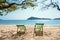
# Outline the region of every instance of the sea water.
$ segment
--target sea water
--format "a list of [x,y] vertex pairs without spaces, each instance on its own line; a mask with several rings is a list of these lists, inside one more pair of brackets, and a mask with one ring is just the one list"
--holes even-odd
[[32,24],[32,25],[36,23],[40,23],[49,24],[60,24],[60,20],[0,20],[0,24],[16,24],[14,25],[22,24],[27,25],[28,24]]

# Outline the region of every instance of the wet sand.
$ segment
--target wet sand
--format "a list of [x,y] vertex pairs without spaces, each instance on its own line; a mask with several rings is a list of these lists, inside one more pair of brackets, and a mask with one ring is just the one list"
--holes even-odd
[[[43,36],[34,36],[34,25],[25,25],[26,27],[26,33],[25,34],[20,36],[16,35],[17,31],[17,29],[16,25],[0,25],[0,40],[60,40],[60,25],[44,25],[43,30]],[[12,36],[13,35],[15,36]]]

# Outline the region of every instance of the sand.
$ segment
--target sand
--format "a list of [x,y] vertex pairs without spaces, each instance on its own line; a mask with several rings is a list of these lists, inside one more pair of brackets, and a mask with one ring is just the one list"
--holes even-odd
[[[25,25],[26,27],[26,33],[25,34],[20,36],[16,35],[17,31],[17,29],[16,25],[0,25],[0,40],[60,40],[60,25],[44,25],[43,30],[43,36],[34,36],[34,25]],[[12,36],[13,35],[15,36]]]

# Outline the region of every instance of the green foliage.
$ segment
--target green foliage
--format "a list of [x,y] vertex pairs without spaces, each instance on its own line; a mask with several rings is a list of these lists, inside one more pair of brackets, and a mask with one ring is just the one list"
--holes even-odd
[[10,7],[14,10],[18,9],[17,8],[17,5],[13,5]]
[[34,2],[27,2],[26,4],[29,6],[34,7],[36,5],[32,3]]
[[37,6],[32,2],[26,2],[26,4],[21,6],[22,9],[28,9],[26,8],[30,6],[31,7]]
[[20,8],[25,9],[26,9],[26,6],[24,5]]
[[6,7],[9,6],[9,3],[2,3],[2,5]]
[[3,16],[2,12],[0,12],[0,16]]
[[0,3],[0,7],[2,7],[2,3]]
[[17,5],[12,5],[11,7],[4,9],[5,11],[10,12],[11,12],[17,9]]
[[8,8],[7,11],[10,12],[14,10],[12,8]]
[[[25,9],[28,7],[34,7],[35,6],[34,2],[33,2],[26,0],[28,1],[24,4],[20,5],[15,4],[11,5],[13,3],[9,3],[5,1],[7,0],[0,0],[0,10],[3,10],[7,12],[8,13],[9,12],[16,11],[14,10],[18,9],[18,6],[21,6],[19,8]],[[1,16],[5,15],[1,13],[0,13]]]
[[5,0],[0,0],[0,3],[5,2]]

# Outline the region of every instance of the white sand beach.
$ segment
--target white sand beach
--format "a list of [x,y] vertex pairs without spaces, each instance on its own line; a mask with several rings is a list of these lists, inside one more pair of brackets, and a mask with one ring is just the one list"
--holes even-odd
[[15,36],[12,36],[12,35],[17,33],[17,29],[16,25],[0,25],[0,40],[60,40],[60,25],[44,25],[43,30],[43,36],[33,36],[34,32],[34,25],[25,25],[26,27],[26,33],[24,35],[18,36],[16,34],[16,38]]

